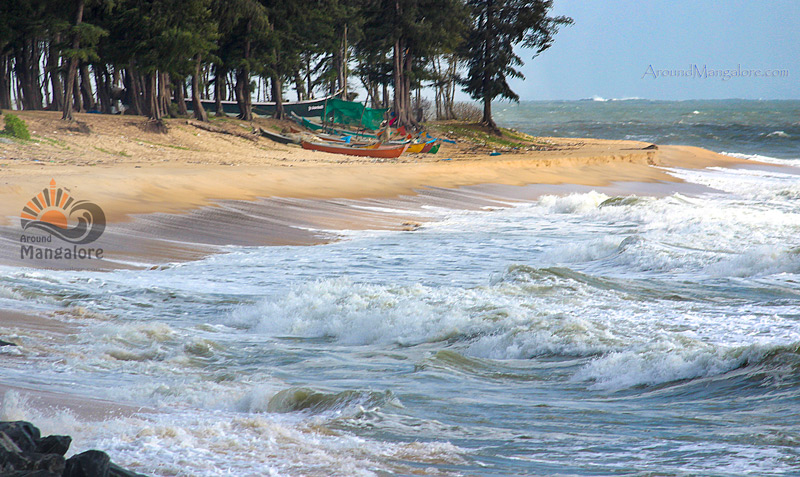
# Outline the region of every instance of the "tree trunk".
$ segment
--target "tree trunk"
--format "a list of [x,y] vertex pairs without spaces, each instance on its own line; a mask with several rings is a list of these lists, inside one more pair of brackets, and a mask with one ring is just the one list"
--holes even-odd
[[48,109],[51,103],[50,97],[49,80],[49,76],[47,67],[45,65],[45,69],[43,73],[42,85],[44,89],[44,99],[45,109]]
[[393,109],[398,118],[397,122],[397,126],[404,125],[403,121],[402,112],[404,108],[402,103],[403,97],[402,88],[403,84],[402,77],[402,63],[400,57],[402,53],[400,42],[400,38],[394,41],[393,50],[393,74],[394,96],[394,100]]
[[0,57],[0,109],[11,109],[11,62],[8,54],[2,54]]
[[250,95],[249,72],[247,67],[243,67],[237,70],[235,90],[237,103],[239,110],[238,118],[248,121],[252,120],[252,112]]
[[448,119],[455,119],[454,103],[455,87],[457,72],[458,60],[455,54],[451,54],[448,72],[448,79],[446,95],[445,112]]
[[39,55],[37,43],[36,39],[25,39],[22,44],[15,49],[16,76],[22,92],[21,101],[22,105],[22,109],[31,110],[43,109],[43,99],[39,79]]
[[52,91],[52,101],[48,109],[59,111],[63,110],[64,93],[62,81],[62,72],[59,64],[60,54],[56,45],[60,43],[60,34],[56,33],[49,47],[47,63],[47,68],[49,72]]
[[274,115],[274,119],[284,119],[285,115],[284,111],[282,93],[282,83],[280,78],[278,75],[274,75],[271,79],[273,101],[276,103],[276,109]]
[[333,65],[336,72],[336,81],[331,83],[330,94],[334,94],[340,90],[342,93],[342,98],[347,99],[347,60],[348,38],[348,31],[347,24],[345,24],[339,43],[338,48],[334,51],[333,60]]
[[[70,59],[69,69],[67,76],[67,81],[64,94],[64,108],[62,116],[62,120],[73,121],[73,118],[72,114],[73,102],[70,97],[73,93],[78,64],[78,58],[74,56]],[[76,28],[81,25],[84,7],[84,0],[77,0],[76,18],[75,23]],[[76,30],[73,38],[72,45],[73,52],[79,48],[79,36]]]
[[410,78],[410,73],[412,69],[413,56],[410,52],[406,51],[406,45],[404,39],[400,38],[395,41],[393,53],[394,73],[394,88],[395,92],[394,105],[394,109],[398,117],[396,126],[416,126],[417,124],[411,113]]
[[112,108],[112,103],[111,80],[107,67],[104,63],[101,67],[94,66],[93,70],[95,74],[95,80],[97,84],[97,91],[100,111],[104,114],[111,114]]
[[177,108],[177,112],[179,116],[188,116],[188,110],[186,104],[185,90],[184,89],[185,84],[185,80],[175,82],[177,83],[173,85],[174,95],[174,102]]
[[147,114],[150,119],[158,121],[162,119],[162,112],[160,107],[158,87],[158,71],[147,73],[146,77],[145,92],[147,108]]
[[300,69],[296,70],[294,75],[295,85],[297,96],[297,101],[301,101],[306,99],[305,85],[302,77],[299,70]]
[[122,102],[128,106],[126,113],[136,115],[145,115],[145,106],[143,102],[142,83],[140,80],[140,76],[135,68],[135,64],[132,60],[130,66],[124,70],[123,83],[125,90],[125,98]]
[[79,82],[77,76],[77,70],[76,73],[76,77],[73,83],[73,108],[76,113],[84,112]]
[[220,117],[225,115],[221,102],[226,94],[226,81],[227,71],[218,65],[216,65],[215,68],[214,91],[215,99],[215,116]]
[[493,52],[490,33],[493,29],[493,1],[489,0],[486,9],[486,15],[484,29],[486,36],[484,43],[482,78],[482,86],[484,109],[481,123],[491,129],[496,133],[500,133],[492,117],[491,104],[493,97],[490,93],[490,59]]
[[305,79],[307,84],[307,93],[309,98],[313,98],[313,85],[311,75],[311,59],[309,54],[306,58],[306,75]]
[[200,121],[208,121],[207,114],[202,105],[200,95],[200,86],[199,82],[202,59],[199,54],[196,56],[195,71],[192,77],[192,94],[194,117]]
[[168,73],[164,72],[159,72],[158,77],[158,98],[159,106],[162,116],[167,115],[171,117],[175,117],[175,109],[170,107],[172,102],[172,82]]
[[237,74],[236,89],[237,103],[239,107],[239,118],[248,121],[252,121],[252,104],[250,84],[250,68],[248,63],[250,56],[250,52],[251,42],[250,37],[252,30],[252,19],[248,19],[246,27],[245,39],[243,57],[245,64],[237,70]]
[[87,64],[82,61],[79,67],[80,73],[80,88],[84,107],[87,111],[96,109],[96,104],[92,90],[89,70]]

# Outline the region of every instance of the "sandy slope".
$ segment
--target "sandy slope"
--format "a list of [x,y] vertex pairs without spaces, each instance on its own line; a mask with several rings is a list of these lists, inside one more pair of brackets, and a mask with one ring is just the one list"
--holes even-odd
[[[465,145],[443,145],[438,155],[408,155],[391,162],[306,151],[296,146],[279,145],[261,137],[253,141],[236,136],[209,132],[193,127],[184,120],[168,120],[169,133],[149,132],[145,118],[79,114],[78,125],[63,124],[54,112],[19,112],[35,138],[30,142],[0,143],[0,220],[7,225],[16,220],[24,203],[54,178],[59,186],[68,188],[75,196],[101,204],[109,221],[126,221],[130,214],[183,212],[223,199],[251,200],[260,197],[313,198],[347,198],[390,197],[410,193],[424,186],[449,188],[486,183],[521,185],[533,183],[603,185],[616,181],[675,181],[656,166],[703,167],[714,165],[735,165],[743,161],[691,147],[663,146],[656,150],[643,150],[648,144],[632,141],[543,138],[555,150],[508,153],[496,156],[469,153]],[[214,123],[237,132],[249,133],[253,125],[232,119]]]

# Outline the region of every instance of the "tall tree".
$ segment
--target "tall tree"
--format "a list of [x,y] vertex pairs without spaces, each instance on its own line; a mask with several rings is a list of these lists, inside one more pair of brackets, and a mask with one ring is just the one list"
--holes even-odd
[[62,115],[62,120],[73,121],[73,102],[70,97],[73,93],[80,57],[79,51],[80,43],[80,28],[82,24],[85,5],[85,0],[77,0],[76,4],[76,8],[74,29],[72,33],[73,38],[70,51],[65,52],[65,56],[69,58],[69,65],[66,82],[64,102],[64,107]]
[[113,21],[114,38],[118,41],[117,61],[127,65],[128,75],[126,85],[133,93],[134,105],[141,92],[144,100],[141,105],[136,104],[135,111],[142,107],[150,119],[160,120],[167,111],[170,100],[170,89],[175,86],[181,87],[185,78],[198,72],[195,66],[215,48],[216,28],[212,21],[211,0],[125,0],[118,5]]
[[12,59],[10,53],[11,45],[14,35],[12,21],[12,7],[15,7],[14,2],[0,2],[0,109],[11,109],[11,85]]
[[412,113],[411,96],[412,84],[419,81],[422,76],[415,68],[428,63],[433,56],[447,46],[456,44],[460,41],[465,14],[462,3],[457,0],[370,0],[365,12],[367,18],[364,39],[360,49],[373,52],[388,51],[392,58],[392,65],[394,94],[393,109],[398,114],[398,125],[416,125],[417,121]]
[[220,37],[217,58],[214,62],[215,80],[215,88],[218,104],[217,114],[220,114],[220,95],[223,90],[225,77],[229,71],[235,72],[234,92],[239,109],[241,119],[252,120],[252,94],[251,73],[260,72],[264,65],[263,56],[271,54],[271,49],[266,41],[269,27],[266,8],[257,0],[213,0],[213,16],[217,20]]
[[263,66],[262,73],[269,78],[271,86],[271,98],[276,104],[275,118],[283,120],[283,82],[294,80],[302,64],[302,52],[314,49],[313,42],[322,36],[314,30],[324,31],[329,30],[331,22],[323,17],[330,14],[332,10],[320,8],[321,4],[327,5],[338,4],[338,1],[299,0],[262,0],[269,22],[267,41],[267,55],[262,56]]
[[484,106],[482,124],[499,133],[492,116],[491,103],[497,96],[518,102],[519,97],[508,85],[507,78],[525,78],[517,68],[524,64],[520,57],[514,52],[514,47],[519,44],[526,48],[533,49],[533,58],[551,46],[559,27],[572,24],[573,19],[565,16],[550,17],[549,13],[552,8],[553,0],[466,0],[473,22],[460,53],[467,60],[468,72],[466,79],[462,79],[463,89],[474,99],[482,101]]
[[[74,103],[81,104],[81,94],[77,82],[78,68],[81,61],[93,61],[99,58],[96,51],[96,46],[100,39],[109,33],[104,29],[83,21],[86,0],[75,0],[74,21],[71,34],[72,38],[71,47],[63,50],[62,55],[70,61],[64,91],[64,101],[62,119],[71,121]],[[90,0],[88,1],[110,7],[110,0]]]

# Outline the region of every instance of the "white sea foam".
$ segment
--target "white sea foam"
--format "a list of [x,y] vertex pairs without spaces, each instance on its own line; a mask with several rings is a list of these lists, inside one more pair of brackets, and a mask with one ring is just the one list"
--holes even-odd
[[[49,431],[76,435],[75,452],[93,447],[110,450],[113,460],[145,473],[219,475],[410,473],[413,469],[395,461],[460,463],[465,451],[448,443],[434,429],[452,427],[426,415],[423,427],[406,423],[407,415],[391,414],[408,429],[416,429],[425,444],[389,443],[376,436],[386,427],[388,411],[406,403],[361,375],[364,356],[391,354],[418,380],[417,366],[437,351],[452,350],[491,367],[509,365],[508,361],[523,368],[563,362],[569,385],[591,394],[714,376],[758,362],[778,346],[800,342],[796,318],[796,285],[800,277],[800,217],[796,176],[770,169],[671,171],[686,181],[711,186],[717,191],[697,196],[615,197],[596,192],[544,197],[535,202],[492,211],[425,210],[439,218],[415,234],[353,230],[349,239],[327,247],[231,248],[231,253],[156,270],[106,273],[13,271],[4,284],[7,300],[22,302],[32,296],[89,312],[63,315],[79,331],[61,339],[35,341],[29,359],[20,360],[13,376],[34,375],[52,389],[79,380],[92,396],[142,405],[162,412],[96,423],[38,412],[17,396],[3,402],[5,416],[35,420]],[[343,389],[341,369],[326,375],[318,355],[339,356],[348,382]],[[478,412],[466,399],[457,401],[465,413]],[[421,399],[428,400],[438,390],[421,390]],[[370,429],[364,438],[350,429]]]
[[447,442],[417,443],[391,443],[367,439],[328,429],[321,423],[302,421],[295,416],[273,415],[244,415],[231,413],[175,412],[112,419],[101,422],[81,422],[65,412],[44,414],[31,407],[20,395],[7,394],[3,401],[3,419],[33,420],[45,435],[55,433],[72,435],[73,441],[68,456],[93,448],[104,449],[116,464],[150,475],[291,475],[304,474],[368,476],[391,473],[409,473],[413,468],[401,462],[462,464],[467,451]]
[[733,152],[721,152],[721,154],[727,155],[733,157],[761,162],[777,164],[796,167],[799,167],[800,157],[792,159],[783,159],[757,154],[745,154]]
[[628,388],[639,385],[653,385],[688,379],[720,375],[745,365],[755,363],[762,359],[771,348],[763,345],[737,346],[713,345],[695,339],[679,336],[671,337],[656,337],[652,342],[639,344],[641,348],[610,353],[594,359],[580,370],[575,376],[576,380],[591,381],[596,389],[615,390]]

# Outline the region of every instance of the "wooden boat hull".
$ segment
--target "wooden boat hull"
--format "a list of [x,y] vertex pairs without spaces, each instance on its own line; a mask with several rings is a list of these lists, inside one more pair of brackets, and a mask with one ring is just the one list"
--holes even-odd
[[406,150],[407,145],[369,147],[360,148],[360,147],[345,146],[332,143],[311,143],[306,141],[302,141],[301,145],[304,149],[332,153],[364,157],[381,158],[397,158]]
[[279,143],[284,144],[298,143],[298,141],[291,138],[275,132],[269,131],[263,128],[260,128],[261,135],[271,140]]
[[[407,152],[411,153],[435,153],[438,152],[438,145],[435,146],[433,142],[428,142],[426,143],[421,143],[413,144],[408,147]],[[434,147],[436,150],[434,152]]]

